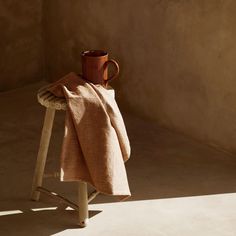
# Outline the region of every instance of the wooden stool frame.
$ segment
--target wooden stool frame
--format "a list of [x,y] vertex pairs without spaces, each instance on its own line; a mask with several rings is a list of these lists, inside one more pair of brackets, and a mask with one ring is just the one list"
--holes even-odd
[[60,173],[48,174],[44,174],[45,167],[49,145],[51,136],[54,119],[56,110],[66,110],[66,103],[65,99],[55,97],[54,95],[47,91],[47,87],[44,87],[38,91],[38,100],[40,104],[46,107],[46,111],[44,121],[40,142],[37,158],[32,187],[31,196],[31,200],[38,201],[40,197],[40,193],[46,194],[60,201],[78,211],[78,224],[82,227],[87,226],[89,217],[88,214],[88,203],[94,199],[100,192],[95,191],[91,193],[89,197],[87,191],[87,182],[78,181],[78,205],[61,196],[42,187],[43,178],[52,177],[58,177]]

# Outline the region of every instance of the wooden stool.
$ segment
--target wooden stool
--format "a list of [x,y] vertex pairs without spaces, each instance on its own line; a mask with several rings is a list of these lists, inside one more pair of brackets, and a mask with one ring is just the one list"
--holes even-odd
[[94,199],[100,192],[95,191],[91,193],[89,198],[87,192],[87,183],[79,181],[78,184],[78,205],[57,194],[46,189],[42,187],[43,178],[52,177],[59,177],[60,175],[59,173],[49,174],[44,174],[44,172],[48,150],[54,118],[56,110],[66,110],[67,107],[66,100],[62,98],[55,97],[51,92],[47,91],[47,86],[42,88],[38,92],[37,96],[38,102],[42,105],[46,107],[46,112],[44,120],[44,123],[41,136],[37,159],[36,166],[34,174],[32,187],[31,198],[32,200],[39,201],[40,193],[44,193],[66,204],[74,209],[79,211],[78,218],[78,222],[81,227],[85,227],[88,222],[88,203]]

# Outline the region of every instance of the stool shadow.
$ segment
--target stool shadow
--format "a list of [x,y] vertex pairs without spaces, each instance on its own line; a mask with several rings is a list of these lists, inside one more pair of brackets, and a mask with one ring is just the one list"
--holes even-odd
[[[64,210],[60,208],[54,209],[42,209],[35,211],[29,208],[18,208],[19,213],[16,212],[8,215],[4,215],[0,216],[0,235],[6,235],[10,236],[17,235],[21,236],[29,235],[40,236],[44,235],[47,236],[55,234],[63,231],[69,229],[78,229],[81,227],[77,224],[78,215],[76,211],[72,210]],[[100,210],[89,211],[89,218],[93,217],[101,212]],[[16,210],[17,208],[14,209],[9,207],[8,209]],[[6,207],[3,208],[7,211]]]

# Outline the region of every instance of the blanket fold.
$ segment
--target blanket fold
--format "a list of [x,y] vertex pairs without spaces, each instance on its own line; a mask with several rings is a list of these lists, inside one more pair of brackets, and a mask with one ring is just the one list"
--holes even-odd
[[72,72],[61,79],[52,84],[48,89],[51,92],[56,96],[65,98],[67,102],[68,108],[66,112],[65,123],[65,130],[61,154],[61,181],[84,181],[89,183],[98,191],[105,194],[119,196],[122,201],[130,196],[130,192],[124,163],[130,158],[130,146],[124,123],[121,114],[114,98],[113,91],[105,88],[101,85],[96,85],[86,82],[79,76]]

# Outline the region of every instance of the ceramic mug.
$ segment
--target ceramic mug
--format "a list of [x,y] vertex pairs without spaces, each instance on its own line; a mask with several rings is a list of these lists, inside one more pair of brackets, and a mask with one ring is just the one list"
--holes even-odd
[[[82,52],[81,56],[82,60],[82,77],[86,80],[95,84],[98,84],[107,85],[108,81],[109,81],[117,77],[119,73],[119,67],[118,63],[114,60],[110,59],[108,59],[108,53],[102,50],[92,50],[90,51],[86,51]],[[112,63],[115,67],[115,73],[111,76],[108,79],[108,65]]]

